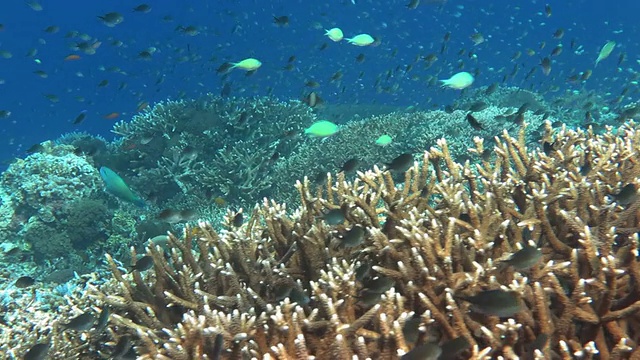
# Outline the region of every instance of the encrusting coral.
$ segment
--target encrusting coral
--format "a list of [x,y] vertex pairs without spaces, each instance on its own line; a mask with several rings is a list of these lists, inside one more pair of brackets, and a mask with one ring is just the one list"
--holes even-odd
[[[639,198],[636,193],[639,164],[640,131],[631,123],[602,135],[580,130],[561,129],[555,134],[548,123],[543,151],[526,149],[523,129],[517,139],[504,134],[497,142],[494,161],[480,160],[477,165],[454,163],[443,139],[406,173],[404,184],[395,184],[391,174],[378,168],[360,174],[352,183],[330,175],[325,186],[313,187],[307,179],[297,184],[302,206],[290,215],[285,206],[266,199],[249,214],[229,213],[219,233],[206,221],[186,228],[181,239],[170,234],[168,254],[159,247],[149,247],[147,251],[153,258],[153,271],[125,275],[110,256],[106,256],[116,281],[90,292],[96,301],[112,308],[111,328],[116,335],[133,334],[140,359],[258,358],[395,358],[428,343],[441,343],[443,355],[466,358],[592,358],[597,355],[601,359],[640,358],[637,342],[640,332],[640,267],[638,262]],[[511,318],[480,314],[464,298],[494,288],[516,293],[522,306]],[[525,271],[502,263],[523,246],[539,247],[543,258]],[[332,225],[325,223],[327,211],[340,208],[344,218]],[[462,339],[463,351],[456,355],[445,343]],[[363,228],[362,237],[347,241],[348,233],[355,227]],[[630,183],[634,191],[622,200],[619,190]],[[484,154],[482,139],[476,139],[475,153]]]

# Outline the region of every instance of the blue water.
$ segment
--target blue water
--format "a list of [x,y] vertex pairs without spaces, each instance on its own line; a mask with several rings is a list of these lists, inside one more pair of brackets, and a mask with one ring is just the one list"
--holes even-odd
[[[15,157],[22,157],[31,145],[71,131],[83,131],[110,138],[114,121],[130,119],[141,101],[152,103],[169,98],[194,97],[207,92],[220,93],[222,79],[215,71],[223,62],[252,57],[260,59],[264,66],[248,78],[241,70],[229,74],[234,96],[273,95],[281,99],[298,98],[310,91],[304,84],[308,79],[320,82],[318,91],[328,104],[379,103],[397,106],[440,107],[458,97],[458,92],[427,85],[427,77],[444,78],[458,71],[457,64],[462,61],[466,71],[480,71],[474,87],[500,82],[516,63],[521,67],[516,77],[506,84],[532,89],[545,94],[554,86],[556,96],[566,89],[583,89],[581,85],[568,84],[565,80],[571,74],[592,68],[599,50],[609,39],[619,43],[610,57],[598,66],[584,88],[614,97],[627,85],[637,65],[639,35],[637,21],[640,5],[637,1],[548,1],[553,11],[550,17],[545,16],[545,1],[473,1],[449,0],[443,6],[423,4],[413,11],[405,6],[408,1],[331,0],[327,1],[148,1],[153,10],[145,14],[131,11],[137,3],[126,1],[41,1],[43,11],[35,11],[23,1],[0,1],[0,51],[12,53],[11,59],[0,58],[0,109],[12,112],[8,118],[1,119],[0,161],[6,163]],[[364,48],[329,41],[322,31],[335,26],[342,28],[347,38],[359,33],[368,33],[381,39],[381,46]],[[545,78],[538,70],[529,81],[523,82],[524,75],[559,43],[563,44],[564,52],[555,58],[551,75]],[[90,35],[92,42],[102,42],[93,56],[69,48],[80,38],[64,38],[71,30]],[[124,15],[124,22],[114,27],[106,27],[96,16],[115,11]],[[378,92],[373,85],[389,71],[393,73],[386,85],[395,86],[394,92]],[[438,52],[439,61],[429,69],[416,57]],[[487,42],[474,47],[469,37],[475,31],[482,32]],[[151,60],[140,60],[137,54],[150,47],[158,48]],[[195,36],[184,35],[176,27],[194,25],[200,33]],[[510,60],[514,53],[529,48],[536,50],[536,55]],[[274,16],[290,16],[290,25],[278,28],[273,22]],[[443,34],[452,33],[447,52],[439,55]],[[329,82],[329,77],[340,69],[344,77],[339,85]],[[72,120],[85,109],[88,117],[79,125],[71,125]],[[294,71],[282,70],[291,55],[296,56]],[[617,70],[618,55],[627,52],[627,61]],[[560,27],[566,30],[560,41],[551,36]],[[577,53],[569,49],[572,40],[585,51]],[[117,120],[103,118],[112,111],[121,114]],[[57,33],[44,32],[47,26],[60,26]],[[76,61],[63,61],[71,53],[82,57]],[[354,59],[361,52],[367,59],[359,65]],[[474,50],[478,61],[470,60],[467,51]],[[58,103],[47,99],[45,93],[59,97]],[[43,79],[33,72],[43,70],[49,76]],[[24,56],[33,48],[38,49],[35,57]],[[104,70],[111,67],[120,67],[121,73]],[[413,69],[406,75],[403,69],[413,63]],[[102,80],[108,80],[108,86],[98,87]],[[546,48],[539,50],[541,41],[546,41]],[[111,45],[117,39],[123,46]],[[325,42],[326,50],[318,50]]]

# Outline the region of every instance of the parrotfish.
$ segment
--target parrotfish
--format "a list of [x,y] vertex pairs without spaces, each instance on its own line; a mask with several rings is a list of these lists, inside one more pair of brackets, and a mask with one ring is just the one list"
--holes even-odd
[[106,190],[113,195],[122,200],[128,202],[132,203],[140,207],[145,207],[145,202],[140,197],[130,190],[128,186],[121,177],[112,170],[104,166],[100,168],[100,174],[106,186]]

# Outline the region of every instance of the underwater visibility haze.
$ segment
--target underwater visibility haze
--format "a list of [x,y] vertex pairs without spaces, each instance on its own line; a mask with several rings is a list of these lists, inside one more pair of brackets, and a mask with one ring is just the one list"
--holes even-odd
[[637,1],[375,0],[279,1],[236,0],[131,2],[25,0],[0,2],[0,305],[0,358],[5,359],[493,359],[640,359],[640,209],[639,40]]

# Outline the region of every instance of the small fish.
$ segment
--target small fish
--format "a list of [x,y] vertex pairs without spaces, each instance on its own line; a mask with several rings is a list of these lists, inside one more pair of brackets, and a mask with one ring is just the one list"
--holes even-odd
[[555,142],[551,143],[546,141],[544,142],[543,143],[543,150],[546,155],[550,155],[555,149]]
[[0,110],[0,119],[4,119],[9,117],[10,115],[11,117],[11,111],[7,110]]
[[147,4],[143,3],[133,8],[134,13],[135,12],[148,13],[150,12],[152,8]]
[[35,280],[33,277],[29,276],[22,276],[17,279],[14,285],[19,288],[25,288],[33,285],[34,283],[35,285]]
[[39,144],[35,144],[30,147],[25,151],[27,154],[31,154],[38,153],[45,151],[45,147],[42,144],[38,143]]
[[413,165],[414,161],[413,154],[409,153],[405,153],[400,155],[395,158],[390,162],[385,164],[388,170],[397,172],[402,173],[409,169]]
[[91,329],[96,320],[95,316],[88,312],[77,316],[73,318],[66,324],[62,325],[64,329],[69,329],[79,331],[83,331]]
[[551,17],[552,15],[552,9],[550,5],[548,4],[546,4],[545,7],[545,11],[546,17]]
[[98,17],[103,23],[104,24],[109,27],[114,27],[124,21],[124,18],[120,13],[116,12],[111,12],[104,15]]
[[75,54],[71,54],[67,56],[62,60],[67,61],[73,61],[80,60],[81,58],[79,55]]
[[512,254],[508,259],[503,261],[503,265],[504,264],[511,266],[516,270],[526,270],[530,268],[536,264],[540,260],[542,256],[542,252],[537,248],[533,246],[527,245],[520,250]]
[[340,171],[345,172],[345,173],[354,171],[358,166],[360,164],[360,160],[356,158],[351,158],[344,163],[340,169]]
[[324,213],[321,217],[327,224],[332,226],[342,224],[345,220],[345,216],[344,212],[342,208],[338,208],[340,209],[332,209]]
[[481,44],[485,42],[485,38],[484,37],[481,33],[477,32],[470,36],[470,38],[474,44],[474,46],[480,45]]
[[323,103],[323,101],[319,95],[316,92],[312,91],[303,99],[303,102],[307,104],[309,107],[314,108],[319,105]]
[[132,345],[131,337],[128,335],[122,335],[116,344],[112,353],[111,356],[112,359],[120,359],[128,353],[131,348],[133,344]]
[[38,2],[34,0],[29,0],[31,1],[26,1],[26,3],[32,10],[37,11],[42,11],[43,9],[42,5]]
[[281,16],[274,16],[273,19],[274,24],[275,24],[280,27],[285,27],[289,25],[289,17],[285,15]]
[[153,257],[149,255],[146,255],[136,260],[136,263],[130,267],[130,271],[135,271],[142,272],[148,270],[154,265],[153,258]]
[[214,342],[213,348],[211,356],[212,360],[220,360],[222,357],[222,353],[224,349],[224,337],[221,333],[217,333],[215,337]]
[[616,45],[616,41],[608,41],[602,48],[599,53],[595,63],[595,66],[597,66],[599,62],[609,57],[609,56],[614,49]]
[[550,74],[551,70],[551,60],[547,57],[546,57],[541,60],[540,65],[542,69],[544,75],[548,76]]
[[339,236],[340,243],[343,247],[348,248],[354,247],[360,245],[364,240],[365,230],[363,227],[356,225],[349,230],[345,232]]
[[25,360],[46,360],[50,346],[49,342],[45,343],[41,343],[33,345],[26,353],[23,358]]
[[622,188],[617,194],[610,195],[614,200],[616,202],[620,205],[625,206],[630,204],[634,202],[638,196],[636,187],[633,183],[629,183]]
[[436,343],[426,343],[417,346],[405,354],[399,359],[403,360],[438,360],[442,353],[442,348]]
[[72,124],[76,125],[82,123],[86,117],[87,111],[88,110],[82,110],[79,115],[78,114],[72,123]]
[[522,310],[522,304],[520,298],[515,292],[496,289],[497,290],[490,290],[482,291],[472,296],[455,296],[458,298],[471,304],[471,310],[485,315],[503,317],[510,317]]
[[180,213],[180,211],[173,209],[163,209],[157,216],[158,219],[166,222],[170,224],[174,224],[179,223],[182,221],[182,217]]
[[243,213],[241,212],[239,212],[235,214],[232,220],[232,225],[235,227],[240,227],[243,223]]
[[480,122],[471,114],[473,113],[468,113],[466,116],[467,121],[473,129],[478,130],[483,130],[484,128]]
[[118,118],[120,115],[120,113],[116,112],[112,112],[103,116],[104,119],[112,120]]
[[412,9],[416,9],[420,4],[420,0],[410,0],[410,1],[406,6],[407,8]]
[[110,310],[108,306],[105,306],[102,310],[98,319],[95,327],[97,332],[99,332],[105,329],[108,323],[110,316]]
[[376,278],[368,281],[363,284],[367,291],[375,293],[380,294],[384,293],[390,289],[395,285],[395,281],[388,277],[380,276]]
[[471,347],[471,345],[467,339],[463,336],[458,336],[460,337],[445,342],[441,344],[442,351],[442,355],[440,356],[438,360],[452,360],[457,359],[459,354],[465,351]]
[[478,112],[483,110],[487,108],[488,106],[488,104],[482,101],[477,101],[472,104],[471,105],[469,109],[470,112]]

